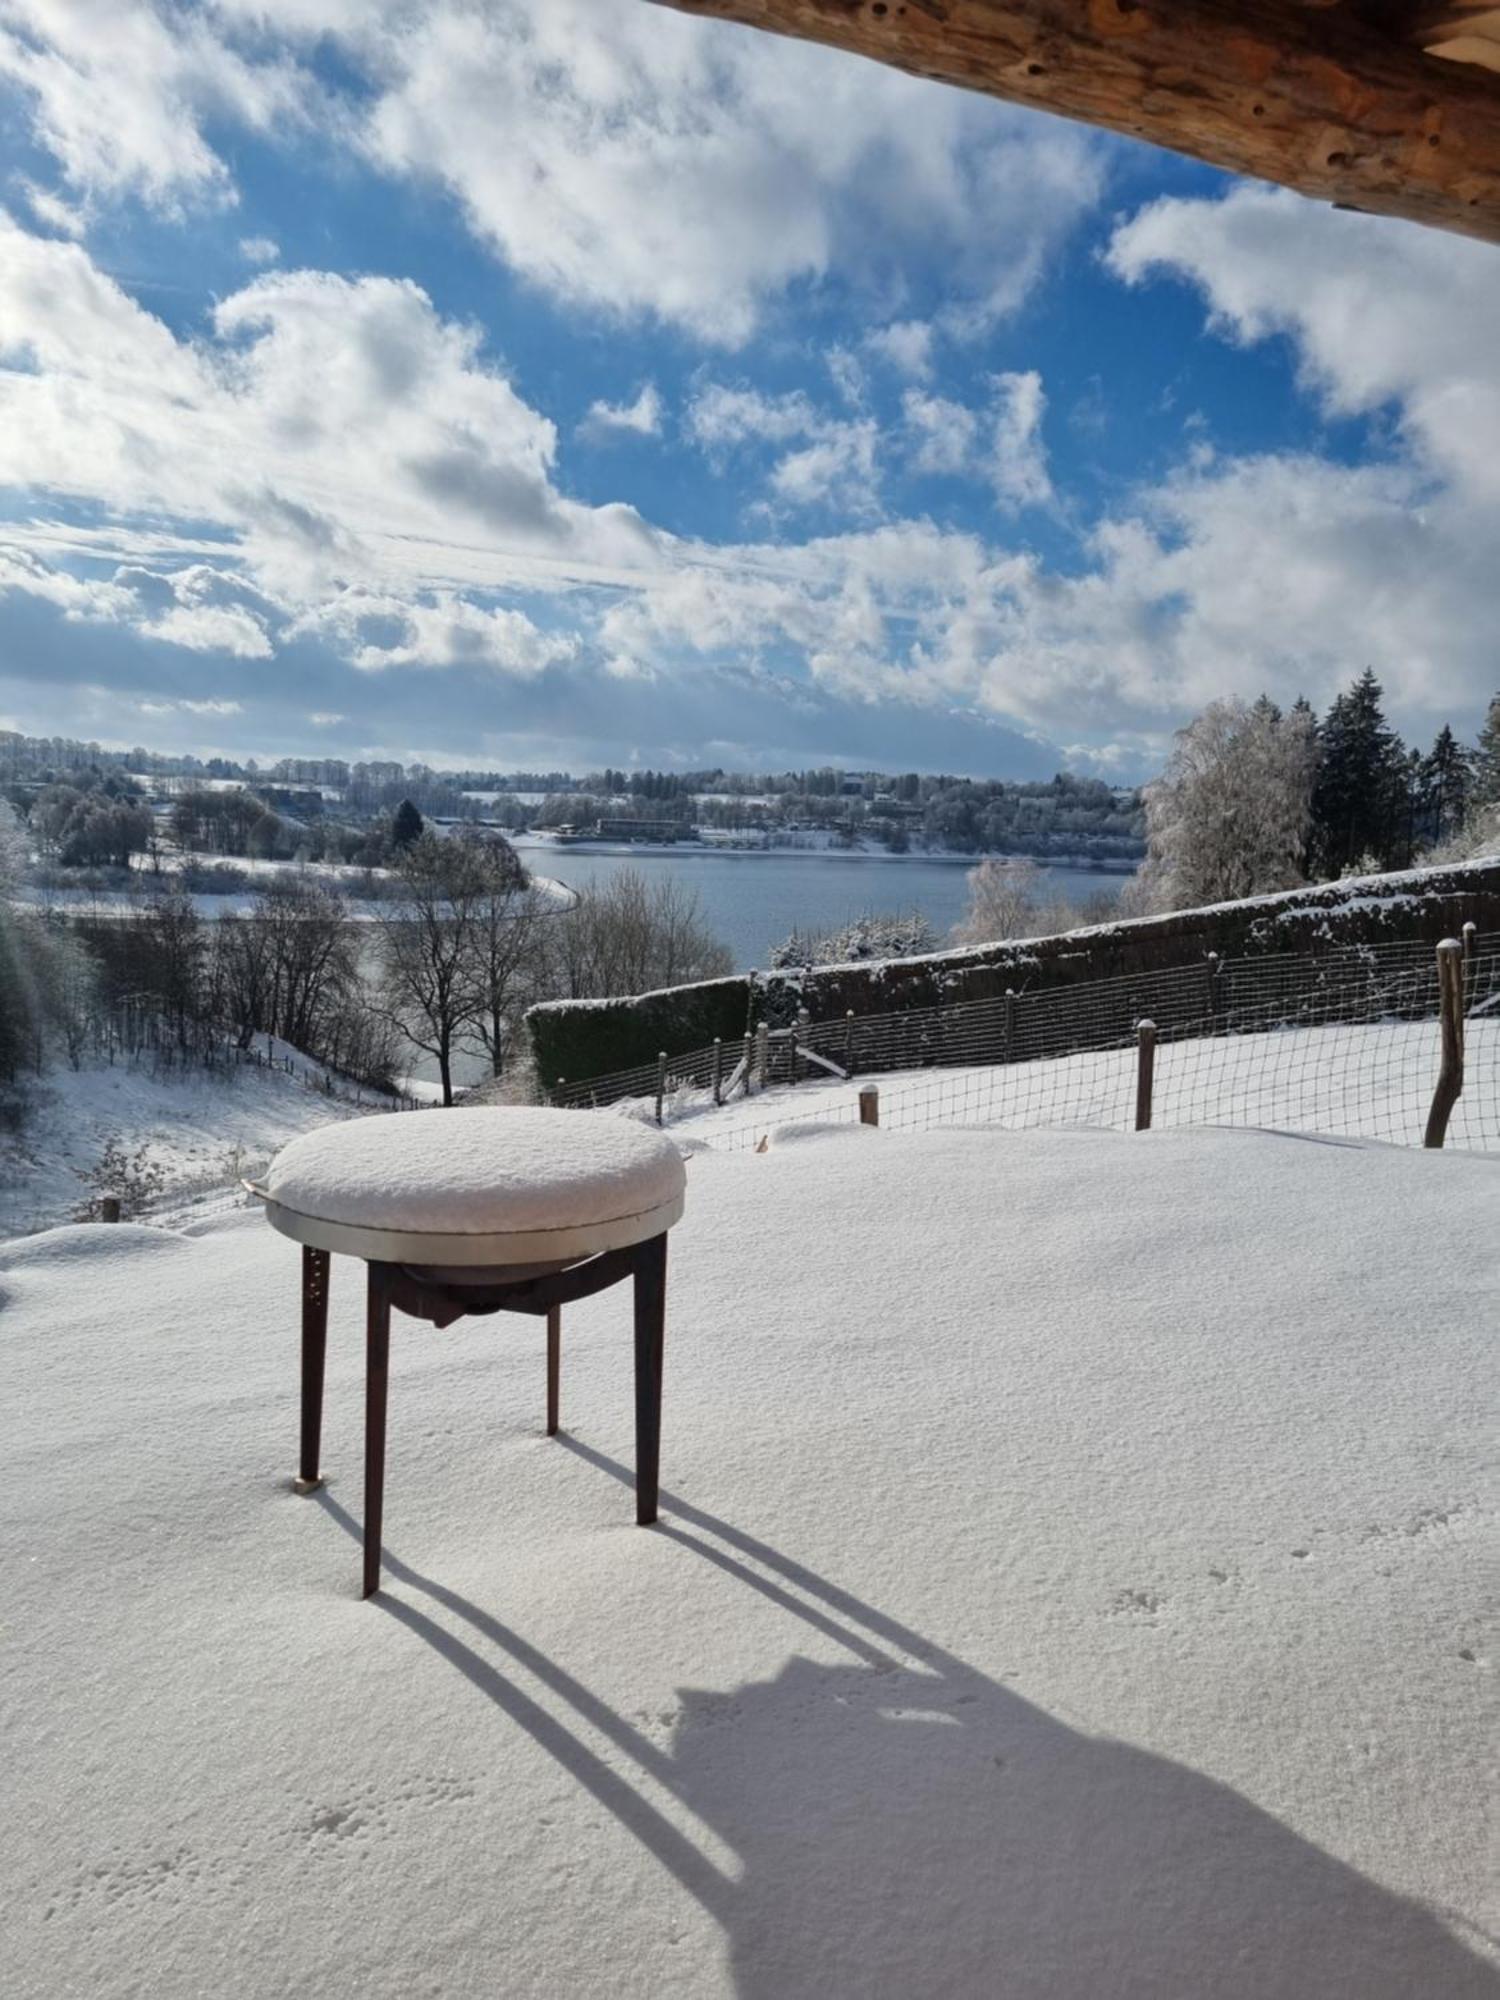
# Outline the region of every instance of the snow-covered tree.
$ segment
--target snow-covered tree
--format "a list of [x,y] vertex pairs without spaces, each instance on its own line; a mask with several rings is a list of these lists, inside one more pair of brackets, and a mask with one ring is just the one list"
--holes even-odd
[[1369,668],[1331,704],[1318,735],[1318,758],[1312,797],[1311,843],[1314,863],[1322,877],[1330,879],[1346,873],[1363,857],[1374,857],[1380,868],[1402,866],[1411,858],[1410,776],[1405,748],[1383,716],[1381,684]]
[[938,938],[921,912],[872,914],[858,919],[836,931],[821,935],[796,931],[771,950],[769,962],[773,969],[837,964],[916,956],[936,948]]
[[1500,693],[1490,703],[1478,739],[1478,747],[1473,757],[1467,807],[1472,814],[1500,804]]
[[1146,899],[1158,909],[1185,908],[1293,887],[1303,880],[1316,756],[1315,732],[1305,710],[1285,715],[1265,697],[1250,706],[1237,699],[1214,702],[1178,733],[1165,771],[1145,791],[1148,852],[1135,905]]
[[1007,860],[987,859],[968,874],[969,907],[953,934],[958,943],[978,944],[1037,934],[1039,910],[1042,899],[1042,875],[1035,863],[1027,858]]

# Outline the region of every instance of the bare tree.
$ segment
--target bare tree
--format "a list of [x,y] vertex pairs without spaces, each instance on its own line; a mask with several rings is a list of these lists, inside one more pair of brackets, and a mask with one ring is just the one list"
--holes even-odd
[[536,990],[543,925],[558,914],[544,895],[500,859],[488,862],[489,883],[474,905],[469,948],[473,1032],[488,1061],[493,1077],[501,1076],[516,1022]]
[[1005,861],[987,859],[968,874],[969,907],[953,934],[958,943],[977,944],[1037,934],[1036,921],[1041,898],[1041,872],[1032,860],[1023,858]]
[[988,859],[969,873],[970,907],[952,935],[958,943],[980,944],[1020,937],[1046,936],[1105,921],[1118,914],[1116,898],[1104,890],[1076,902],[1066,897],[1047,894],[1047,872],[1027,857],[1004,860]]
[[651,886],[637,869],[623,869],[606,883],[582,889],[573,908],[547,925],[546,990],[561,997],[584,998],[624,995],[726,975],[734,968],[732,954],[708,928],[697,892],[665,877]]
[[474,1021],[477,1004],[473,965],[475,927],[490,879],[476,843],[456,837],[449,840],[427,830],[404,851],[397,872],[397,891],[378,923],[382,970],[383,1011],[413,1046],[436,1060],[445,1106],[453,1103],[453,1061]]
[[1238,700],[1214,702],[1177,734],[1165,772],[1145,789],[1148,853],[1132,901],[1162,910],[1242,898],[1292,887],[1305,879],[1303,861],[1309,832],[1316,757],[1315,729],[1310,715],[1297,709],[1286,715],[1265,697],[1250,706]]

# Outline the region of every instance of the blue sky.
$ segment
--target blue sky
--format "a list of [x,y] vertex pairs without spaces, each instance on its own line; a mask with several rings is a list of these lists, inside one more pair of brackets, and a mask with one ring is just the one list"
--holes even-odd
[[214,0],[2,0],[0,44],[0,725],[257,757],[293,752],[526,766],[872,764],[1025,776],[1071,767],[1138,778],[1194,709],[1226,694],[1328,697],[1368,663],[1412,736],[1475,725],[1500,679],[1493,553],[1500,520],[1500,252],[1405,225],[1338,213],[1144,148],[815,49],[621,0]]

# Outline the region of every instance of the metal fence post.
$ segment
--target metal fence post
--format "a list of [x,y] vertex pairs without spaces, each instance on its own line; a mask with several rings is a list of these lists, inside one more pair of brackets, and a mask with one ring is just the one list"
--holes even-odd
[[1210,1017],[1216,1017],[1219,1011],[1220,977],[1222,966],[1219,954],[1211,951],[1207,955],[1207,1012]]
[[667,1054],[663,1051],[658,1054],[655,1100],[655,1121],[659,1127],[663,1122],[663,1101],[666,1088]]
[[845,1017],[844,1050],[844,1067],[851,1075],[854,1067],[853,1058],[853,1027],[855,1016],[854,1009],[847,1009]]
[[1462,1093],[1464,1069],[1464,985],[1463,946],[1457,938],[1440,941],[1436,951],[1438,984],[1441,1055],[1439,1073],[1425,1129],[1423,1144],[1428,1149],[1442,1149],[1453,1107]]
[[1465,1011],[1472,1004],[1477,970],[1476,958],[1478,926],[1472,919],[1462,925]]
[[762,1091],[767,1087],[769,1068],[769,1024],[763,1020],[758,1024],[756,1031],[756,1068],[759,1086]]
[[713,1044],[712,1075],[712,1095],[715,1106],[722,1104],[722,1038],[715,1036]]
[[1154,1069],[1157,1031],[1155,1023],[1148,1019],[1143,1019],[1137,1023],[1137,1079],[1135,1125],[1137,1131],[1149,1130],[1151,1126],[1154,1084]]
[[1014,1059],[1015,1025],[1017,996],[1014,988],[1006,988],[1004,1004],[1004,1061],[1009,1062]]
[[861,1087],[858,1094],[859,1108],[859,1120],[861,1124],[875,1127],[879,1127],[879,1091],[877,1085],[869,1084]]

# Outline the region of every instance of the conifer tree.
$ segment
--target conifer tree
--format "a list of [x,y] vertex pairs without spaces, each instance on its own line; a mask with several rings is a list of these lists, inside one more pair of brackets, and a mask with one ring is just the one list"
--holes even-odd
[[1421,762],[1419,778],[1419,824],[1421,833],[1427,842],[1440,843],[1451,838],[1461,830],[1468,811],[1474,755],[1458,742],[1449,726],[1445,724],[1439,732],[1429,753]]
[[1500,803],[1500,693],[1490,701],[1485,721],[1479,733],[1477,752],[1473,756],[1467,807],[1470,812]]
[[1400,864],[1409,847],[1408,782],[1406,749],[1383,715],[1381,686],[1372,669],[1366,669],[1347,691],[1336,696],[1319,731],[1319,765],[1313,793],[1312,853],[1317,872],[1331,879],[1369,858],[1381,869]]

